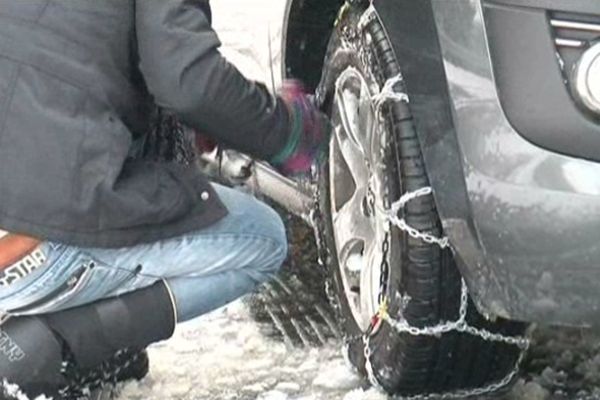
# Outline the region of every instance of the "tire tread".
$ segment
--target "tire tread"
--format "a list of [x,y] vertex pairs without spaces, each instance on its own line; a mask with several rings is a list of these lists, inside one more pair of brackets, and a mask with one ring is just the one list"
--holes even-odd
[[[481,387],[503,378],[515,365],[519,352],[505,345],[487,342],[479,338],[456,332],[445,334],[439,338],[399,335],[384,325],[371,339],[372,363],[377,380],[389,393],[404,395],[444,392]],[[458,320],[462,279],[451,252],[401,234],[402,248],[401,280],[394,289],[408,295],[411,300],[402,315],[412,326],[421,327],[434,326],[443,321]],[[388,127],[395,140],[395,168],[400,178],[398,183],[400,194],[430,186],[414,121],[408,103],[395,103],[386,109]],[[375,64],[363,66],[384,82],[400,73],[396,58],[383,27],[376,21],[367,28],[371,38]],[[441,237],[443,231],[434,201],[430,196],[411,201],[404,209],[404,217],[407,223],[420,231]],[[337,290],[333,299],[343,329],[351,336],[357,335],[357,327],[353,321],[344,298],[336,260],[330,260],[330,273]],[[501,320],[493,323],[486,321],[470,303],[469,321],[476,326],[494,331],[520,333],[524,331],[524,325]],[[350,346],[350,358],[361,372],[365,375],[363,347],[354,341]],[[323,233],[329,248],[334,250],[332,224],[328,220]],[[328,58],[337,50],[340,42],[335,32],[330,44]],[[327,167],[321,185],[321,193],[327,193]],[[347,17],[346,24],[356,23],[356,17]],[[327,210],[328,200],[321,207]]]

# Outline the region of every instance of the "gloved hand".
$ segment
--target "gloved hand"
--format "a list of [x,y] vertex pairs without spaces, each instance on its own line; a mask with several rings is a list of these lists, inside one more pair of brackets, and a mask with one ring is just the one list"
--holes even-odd
[[284,82],[281,97],[288,106],[290,118],[290,135],[287,143],[283,150],[272,159],[271,163],[275,166],[285,175],[300,175],[309,173],[314,162],[320,160],[326,151],[331,132],[330,122],[326,115],[321,112],[307,94],[301,82],[293,80]]

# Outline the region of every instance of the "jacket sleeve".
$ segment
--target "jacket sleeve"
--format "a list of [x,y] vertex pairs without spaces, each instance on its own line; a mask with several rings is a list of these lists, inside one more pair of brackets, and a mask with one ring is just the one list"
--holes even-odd
[[235,67],[224,59],[218,50],[220,42],[210,23],[210,10],[207,0],[136,0],[136,27],[140,67],[147,85],[157,104],[176,113],[183,122],[226,146],[266,160],[270,159],[284,147],[289,133],[289,117],[287,108],[280,99],[273,97],[264,86],[247,80]]

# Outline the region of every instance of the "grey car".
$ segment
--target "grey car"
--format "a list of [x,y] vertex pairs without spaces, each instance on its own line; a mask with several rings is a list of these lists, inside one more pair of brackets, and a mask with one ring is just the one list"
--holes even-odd
[[438,394],[456,398],[496,391],[513,381],[528,345],[527,332],[530,323],[593,327],[600,324],[600,21],[599,0],[329,0],[288,0],[284,38],[284,76],[304,80],[317,94],[317,100],[332,118],[334,129],[328,158],[319,175],[310,215],[317,229],[322,258],[330,272],[330,291],[345,335],[348,360],[372,383],[391,393],[407,396]]

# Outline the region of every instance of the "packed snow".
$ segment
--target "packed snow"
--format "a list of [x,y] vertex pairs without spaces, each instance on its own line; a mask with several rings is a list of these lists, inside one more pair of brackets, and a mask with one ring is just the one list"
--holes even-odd
[[212,400],[312,400],[324,399],[333,400],[382,400],[388,398],[373,390],[365,390],[361,388],[362,381],[349,369],[341,355],[339,344],[334,342],[321,348],[292,348],[282,342],[269,339],[263,335],[258,324],[252,319],[245,303],[237,302],[210,315],[180,326],[174,338],[167,342],[157,345],[150,350],[151,370],[149,377],[142,382],[127,385],[122,392],[123,400],[199,399]]

